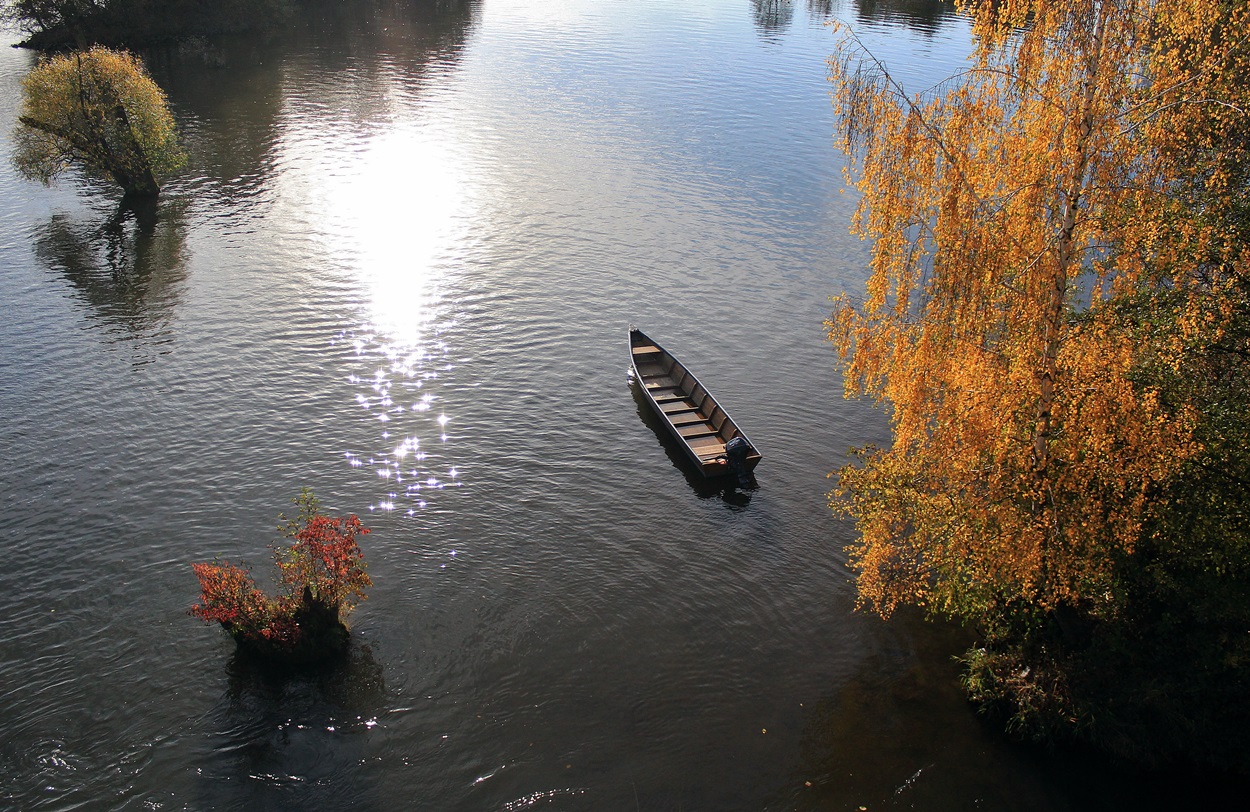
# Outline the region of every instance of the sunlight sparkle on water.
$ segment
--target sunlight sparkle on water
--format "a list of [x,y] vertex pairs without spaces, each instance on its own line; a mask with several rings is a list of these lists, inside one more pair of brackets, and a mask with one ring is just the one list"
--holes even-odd
[[[350,467],[359,468],[368,464],[381,484],[402,491],[380,493],[368,510],[382,512],[402,511],[401,515],[412,516],[427,504],[419,495],[464,485],[442,446],[432,456],[424,451],[419,432],[430,427],[430,422],[413,422],[412,417],[431,410],[439,395],[427,391],[416,397],[416,389],[426,378],[424,364],[446,367],[447,344],[437,338],[437,332],[420,351],[402,351],[393,344],[366,343],[357,357],[362,369],[348,373],[346,381],[366,391],[353,393],[354,406],[365,410],[368,419],[381,421],[394,429],[377,432],[382,441],[370,453],[347,451],[344,456]],[[433,425],[443,429],[452,419],[444,411],[433,418]],[[436,476],[432,467],[444,465],[448,473],[444,479]],[[379,353],[390,359],[389,368],[377,366]],[[351,330],[347,330],[337,340],[350,341]],[[447,444],[448,436],[441,432],[438,439]],[[434,330],[446,329],[440,324]]]
[[[293,163],[307,168],[297,179],[300,214],[313,223],[321,244],[358,290],[359,322],[338,332],[334,342],[349,350],[347,380],[352,385],[355,415],[363,409],[381,442],[346,453],[348,466],[373,468],[378,485],[399,489],[401,495],[377,493],[370,510],[413,512],[407,501],[424,508],[404,478],[416,483],[431,478],[430,464],[450,467],[445,446],[440,446],[428,463],[417,436],[431,425],[411,420],[417,413],[430,411],[438,395],[421,389],[437,389],[439,376],[456,369],[441,336],[452,324],[446,299],[448,275],[461,268],[464,245],[481,213],[475,190],[479,185],[473,164],[466,162],[454,122],[431,118],[428,108],[408,108],[401,102],[370,130],[344,131],[335,137],[297,138],[291,141]],[[447,415],[438,415],[435,433],[446,444]]]

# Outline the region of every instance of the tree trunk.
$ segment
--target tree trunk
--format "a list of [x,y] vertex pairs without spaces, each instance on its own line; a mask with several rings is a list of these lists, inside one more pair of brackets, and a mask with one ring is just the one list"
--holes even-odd
[[79,156],[80,161],[89,163],[105,170],[124,191],[125,197],[153,197],[159,194],[159,185],[152,172],[150,162],[139,144],[134,138],[124,108],[117,104],[114,114],[130,136],[124,155],[118,155],[110,144],[103,138],[89,139],[84,134],[61,128],[27,116],[21,116],[18,121],[25,126],[48,133],[66,142]]
[[124,132],[128,134],[124,147],[126,154],[123,160],[129,170],[126,182],[122,181],[114,171],[114,176],[124,188],[126,197],[153,197],[159,194],[159,186],[151,170],[151,163],[142,147],[135,136],[128,117],[123,106],[118,102],[114,107],[114,116]]
[[[1041,367],[1038,385],[1038,402],[1033,442],[1032,459],[1039,501],[1034,508],[1043,518],[1049,508],[1049,481],[1052,461],[1051,443],[1055,429],[1056,386],[1059,373],[1058,358],[1063,335],[1067,283],[1072,278],[1074,266],[1081,261],[1075,234],[1081,201],[1088,183],[1087,174],[1091,157],[1090,137],[1092,133],[1096,83],[1102,51],[1106,9],[1104,5],[1096,21],[1086,68],[1079,108],[1076,113],[1077,138],[1073,149],[1075,162],[1063,196],[1055,265],[1044,305],[1044,325]],[[1046,519],[1044,533],[1040,542],[1040,593],[1045,597],[1050,589],[1054,550],[1051,541],[1059,533],[1058,520],[1053,516]]]
[[1033,443],[1033,465],[1039,479],[1044,479],[1050,464],[1050,443],[1054,430],[1055,385],[1058,374],[1058,357],[1062,336],[1067,284],[1072,275],[1072,268],[1080,259],[1080,253],[1075,241],[1075,231],[1081,201],[1087,182],[1086,175],[1091,157],[1090,137],[1092,133],[1096,82],[1103,43],[1104,10],[1096,21],[1076,123],[1078,131],[1074,152],[1075,162],[1064,196],[1056,252],[1057,256],[1044,308],[1044,329],[1037,412]]

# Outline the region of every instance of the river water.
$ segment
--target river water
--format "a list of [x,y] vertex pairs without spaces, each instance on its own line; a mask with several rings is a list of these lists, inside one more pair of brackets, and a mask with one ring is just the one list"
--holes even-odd
[[[28,51],[0,51],[0,286],[0,494],[6,554],[0,577],[0,807],[14,809],[623,810],[1104,809],[1159,800],[1158,781],[1010,745],[962,701],[952,660],[971,640],[966,633],[901,616],[888,622],[858,612],[842,549],[852,535],[827,509],[828,476],[854,446],[888,441],[884,417],[867,403],[845,402],[821,325],[833,293],[863,285],[866,248],[846,233],[855,198],[844,191],[825,74],[833,16],[845,20],[916,90],[960,66],[969,28],[947,5],[920,0],[843,3],[777,0],[492,0],[432,3],[379,1],[299,18],[280,37],[196,43],[147,55],[152,73],[167,90],[191,160],[152,208],[119,208],[112,189],[71,178],[49,189],[17,178],[7,161]],[[333,511],[362,514],[373,590],[352,618],[355,644],[348,664],[284,677],[237,658],[227,637],[185,614],[199,593],[189,563],[221,557],[264,565],[279,511],[306,485]],[[730,410],[764,453],[754,491],[708,485],[689,471],[630,387],[625,331],[632,322],[678,353]]]

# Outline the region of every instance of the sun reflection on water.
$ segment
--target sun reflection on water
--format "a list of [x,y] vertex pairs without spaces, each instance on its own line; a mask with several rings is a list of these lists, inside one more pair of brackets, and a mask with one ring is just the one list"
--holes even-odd
[[[356,414],[380,427],[371,450],[349,450],[344,455],[350,467],[372,469],[381,488],[370,510],[416,514],[429,492],[461,485],[460,472],[449,460],[448,408],[438,393],[439,378],[456,369],[443,336],[455,324],[452,309],[443,299],[448,276],[457,270],[474,207],[471,181],[449,128],[434,125],[397,122],[359,141],[334,148],[313,138],[311,148],[329,167],[316,180],[309,205],[326,252],[360,290],[361,312],[360,324],[342,331],[333,343],[350,347],[348,381],[355,389]],[[438,449],[427,449],[428,440],[437,440]],[[317,156],[303,156],[316,164]]]
[[437,349],[426,346],[425,337],[437,318],[442,284],[458,258],[474,208],[472,181],[455,140],[453,127],[426,123],[395,123],[360,142],[344,146],[325,158],[338,165],[318,182],[319,214],[326,226],[320,230],[330,254],[351,270],[365,296],[369,329],[377,336],[384,336],[393,352],[389,360],[411,367],[430,361]]

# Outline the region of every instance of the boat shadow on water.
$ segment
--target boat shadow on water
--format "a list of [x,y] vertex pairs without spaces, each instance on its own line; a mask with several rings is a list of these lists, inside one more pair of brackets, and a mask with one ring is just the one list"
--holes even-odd
[[732,509],[743,509],[750,503],[753,492],[760,488],[753,475],[747,488],[740,487],[735,476],[730,474],[716,477],[705,477],[693,467],[684,450],[672,436],[667,427],[654,413],[637,379],[629,375],[629,386],[640,420],[653,432],[672,465],[681,472],[692,491],[701,499],[719,498]]

